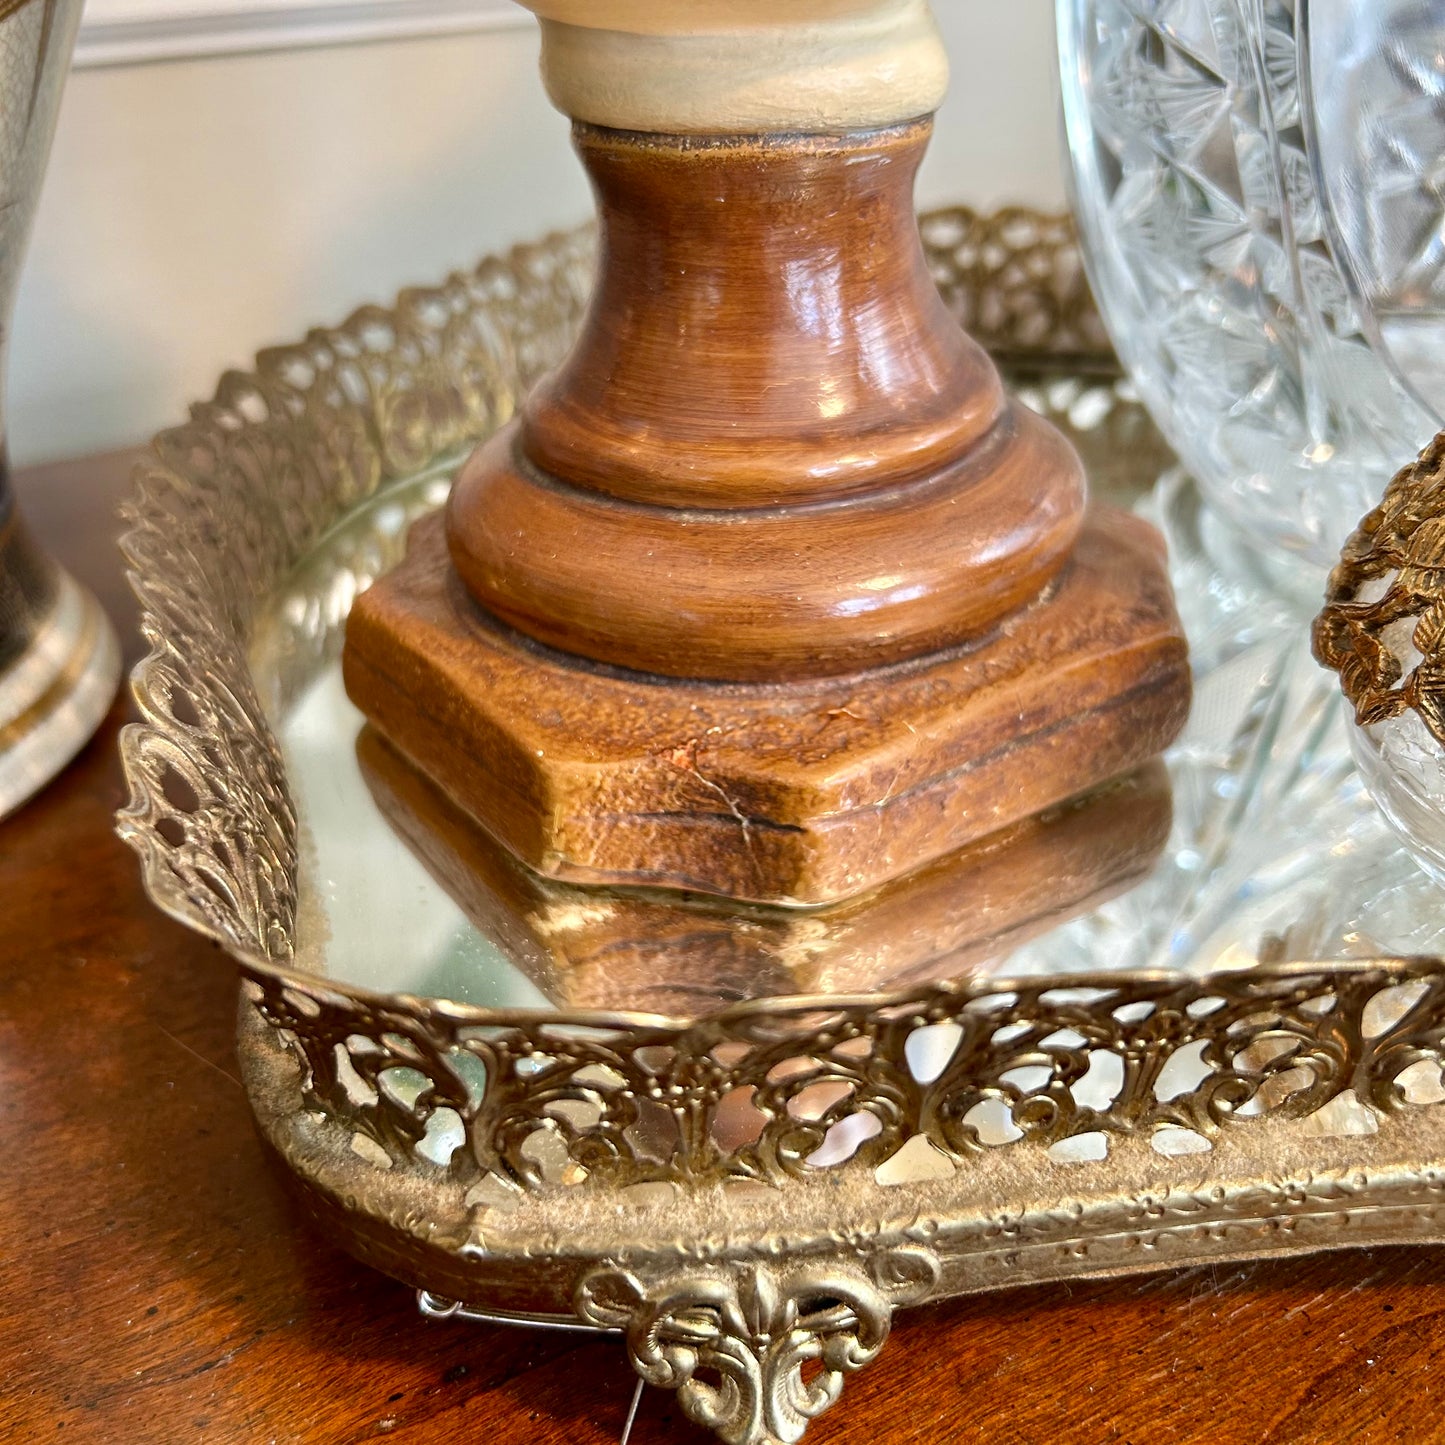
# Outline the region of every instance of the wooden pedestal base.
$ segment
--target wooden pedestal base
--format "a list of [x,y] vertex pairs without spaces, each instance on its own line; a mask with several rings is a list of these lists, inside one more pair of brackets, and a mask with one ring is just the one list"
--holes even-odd
[[[1102,511],[1088,524],[1081,462],[1061,434],[1007,396],[995,367],[945,310],[921,246],[911,198],[942,58],[923,0],[816,0],[807,9],[731,0],[641,7],[604,0],[558,9],[545,0],[547,72],[598,194],[600,273],[573,350],[459,471],[442,520],[419,527],[404,565],[360,600],[349,622],[345,669],[350,694],[380,732],[535,871],[569,883],[660,886],[764,903],[814,905],[860,895],[1141,764],[1170,743],[1187,714],[1190,679],[1159,540],[1141,521]],[[844,106],[796,112],[789,99],[809,72]],[[668,82],[639,113],[624,74]]]
[[1070,565],[1045,597],[978,644],[878,670],[799,684],[713,684],[631,673],[550,651],[499,625],[470,598],[450,564],[440,517],[417,524],[404,563],[359,599],[349,623],[345,670],[348,692],[380,731],[524,862],[548,877],[581,883],[665,886],[775,903],[818,904],[862,893],[1140,764],[1165,748],[1183,723],[1191,697],[1186,652],[1156,533],[1129,515],[1100,508],[1086,525]]

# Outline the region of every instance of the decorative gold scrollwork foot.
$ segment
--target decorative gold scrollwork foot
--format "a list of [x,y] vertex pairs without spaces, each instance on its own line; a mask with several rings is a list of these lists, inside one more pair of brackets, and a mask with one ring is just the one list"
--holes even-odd
[[840,1263],[718,1265],[647,1281],[627,1269],[602,1269],[589,1276],[579,1288],[577,1306],[581,1316],[596,1325],[624,1329],[633,1366],[646,1383],[675,1390],[688,1418],[715,1432],[726,1445],[794,1445],[810,1423],[838,1400],[847,1376],[875,1360],[889,1337],[893,1308],[925,1298],[937,1283],[940,1262],[928,1251],[910,1248],[890,1251],[864,1265]]

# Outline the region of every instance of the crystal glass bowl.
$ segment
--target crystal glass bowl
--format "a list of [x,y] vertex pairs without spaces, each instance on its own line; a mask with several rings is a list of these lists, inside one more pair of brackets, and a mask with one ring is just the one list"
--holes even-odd
[[1432,435],[1445,388],[1430,378],[1445,272],[1437,178],[1445,143],[1439,5],[1402,0],[1057,0],[1063,100],[1078,215],[1089,273],[1113,339],[1151,411],[1218,513],[1252,541],[1329,565],[1356,518],[1369,508],[1398,464]]
[[1300,11],[1302,88],[1311,128],[1314,168],[1324,205],[1330,245],[1360,309],[1361,322],[1378,350],[1416,397],[1436,415],[1445,415],[1445,105],[1445,14],[1431,0],[1303,0]]

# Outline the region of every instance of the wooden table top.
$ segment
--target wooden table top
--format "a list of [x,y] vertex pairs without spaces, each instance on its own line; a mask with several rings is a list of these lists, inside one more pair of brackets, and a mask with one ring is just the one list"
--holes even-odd
[[[446,1441],[617,1442],[634,1384],[616,1341],[421,1320],[411,1291],[353,1262],[304,1224],[260,1151],[233,1062],[236,979],[220,951],[161,916],[144,898],[134,857],[112,836],[111,815],[123,799],[114,740],[127,709],[118,705],[98,738],[58,782],[0,828],[0,1442],[354,1442],[385,1435],[417,1445]],[[947,1442],[1279,1442],[1445,1440],[1438,1412],[1445,1385],[1445,1254],[1410,1248],[1190,1271],[1108,1283],[1038,1288],[904,1313],[880,1362],[850,1381],[840,1405],[808,1434],[819,1445]],[[22,472],[16,483],[31,524],[101,597],[139,650],[113,539],[129,453]],[[645,1392],[633,1439],[639,1445],[710,1438],[683,1420],[670,1394]]]

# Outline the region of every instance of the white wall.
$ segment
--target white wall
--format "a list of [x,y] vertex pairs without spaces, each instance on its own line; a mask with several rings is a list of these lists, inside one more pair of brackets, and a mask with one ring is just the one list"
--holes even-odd
[[[529,26],[467,35],[76,71],[71,79],[14,321],[10,381],[10,441],[16,462],[44,460],[137,443],[183,417],[186,405],[209,394],[223,369],[245,365],[260,346],[297,339],[310,325],[338,320],[358,303],[388,299],[403,284],[433,280],[491,250],[585,218],[590,200],[568,144],[566,122],[548,107],[536,76],[536,34]],[[920,184],[920,201],[1062,205],[1049,0],[935,0],[954,64],[953,88]]]

